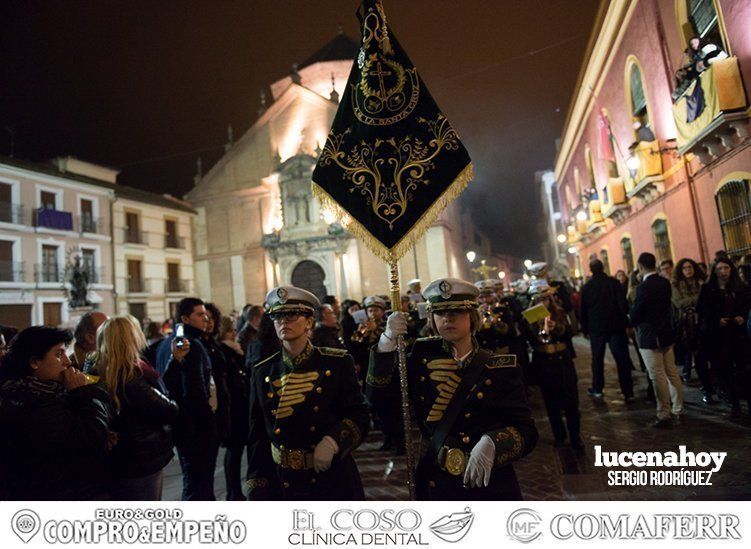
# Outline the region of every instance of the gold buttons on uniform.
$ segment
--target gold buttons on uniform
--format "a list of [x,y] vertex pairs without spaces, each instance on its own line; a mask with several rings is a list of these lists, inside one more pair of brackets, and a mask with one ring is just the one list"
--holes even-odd
[[325,373],[326,376],[331,376],[331,370],[326,370]]
[[315,432],[316,431],[316,427],[314,425],[312,426],[311,426],[309,430],[312,432]]
[[423,382],[424,382],[426,378],[424,378],[426,377],[421,375],[419,378],[420,381]]
[[323,392],[323,391],[322,387],[317,387],[316,390],[317,393],[320,394]]
[[482,399],[484,396],[485,395],[481,392],[478,392],[476,395],[477,399]]
[[462,442],[465,444],[469,444],[470,440],[470,437],[466,436],[465,435],[462,439]]
[[290,483],[285,481],[283,484],[283,487],[286,489],[288,489],[290,485],[288,484]]
[[268,376],[265,377],[265,382],[269,383],[268,382],[270,381],[270,377]]
[[310,479],[311,484],[315,484],[317,479],[314,477]]
[[271,415],[276,415],[277,411],[277,409],[274,409],[270,411]]
[[313,407],[313,411],[316,412],[320,411],[319,410],[319,408],[317,405]]
[[429,487],[434,488],[436,486],[435,482],[431,480],[430,482],[429,480]]
[[486,386],[490,386],[492,383],[492,381],[490,379],[486,379],[484,383],[485,383]]
[[274,394],[273,392],[268,392],[267,395],[268,398],[273,398]]
[[471,413],[469,412],[468,412],[464,414],[464,417],[467,418],[467,419],[471,417]]
[[424,358],[422,361],[423,364],[426,364],[427,363],[427,359]]
[[279,435],[281,431],[281,429],[277,427],[274,431],[275,436],[276,435]]

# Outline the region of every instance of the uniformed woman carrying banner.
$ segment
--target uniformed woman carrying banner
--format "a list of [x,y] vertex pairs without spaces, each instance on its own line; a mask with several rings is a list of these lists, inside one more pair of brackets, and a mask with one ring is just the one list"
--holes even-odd
[[[538,435],[526,401],[524,388],[514,354],[498,354],[479,348],[474,335],[480,324],[477,299],[479,291],[473,284],[453,278],[435,280],[425,290],[430,323],[439,336],[418,339],[409,352],[407,362],[409,395],[422,437],[420,457],[415,476],[417,498],[425,500],[496,500],[521,499],[521,492],[511,463],[529,453],[535,446]],[[372,350],[367,382],[373,392],[388,386],[394,371],[396,340],[407,333],[406,317],[401,313],[393,313],[388,317],[386,330]]]

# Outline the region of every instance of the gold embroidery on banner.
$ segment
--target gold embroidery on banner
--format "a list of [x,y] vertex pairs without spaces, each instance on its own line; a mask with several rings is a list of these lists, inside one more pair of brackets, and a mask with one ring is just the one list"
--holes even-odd
[[[458,134],[443,115],[439,114],[435,122],[420,118],[419,122],[427,125],[432,138],[426,143],[421,139],[407,136],[397,142],[395,138],[385,140],[377,139],[372,143],[361,142],[347,153],[342,150],[345,136],[350,133],[350,128],[339,134],[330,134],[319,160],[321,166],[328,166],[333,162],[344,171],[342,177],[353,183],[348,192],[358,192],[363,195],[376,216],[393,229],[393,224],[405,214],[417,187],[430,185],[430,181],[427,177],[434,167],[433,159],[443,150],[459,150]],[[391,154],[387,155],[382,153],[383,148],[392,148]]]

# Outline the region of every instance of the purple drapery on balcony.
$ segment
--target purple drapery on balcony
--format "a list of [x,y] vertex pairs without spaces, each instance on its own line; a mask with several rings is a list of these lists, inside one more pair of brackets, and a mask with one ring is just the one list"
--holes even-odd
[[73,221],[72,214],[68,212],[42,208],[37,210],[37,226],[39,226],[61,230],[73,230]]

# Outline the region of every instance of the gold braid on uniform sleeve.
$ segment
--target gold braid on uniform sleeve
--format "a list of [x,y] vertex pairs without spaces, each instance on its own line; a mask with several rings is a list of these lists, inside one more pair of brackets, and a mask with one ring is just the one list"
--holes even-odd
[[266,488],[270,485],[268,479],[264,478],[254,478],[246,480],[246,486],[251,490],[258,488]]
[[339,447],[339,454],[342,459],[353,450],[359,446],[362,441],[362,436],[361,431],[356,422],[348,418],[343,418],[339,424],[329,435],[336,440]]
[[507,427],[502,429],[491,431],[487,433],[492,439],[495,444],[496,452],[496,456],[495,465],[502,466],[514,461],[522,456],[524,447],[523,439],[519,431],[514,427]]

